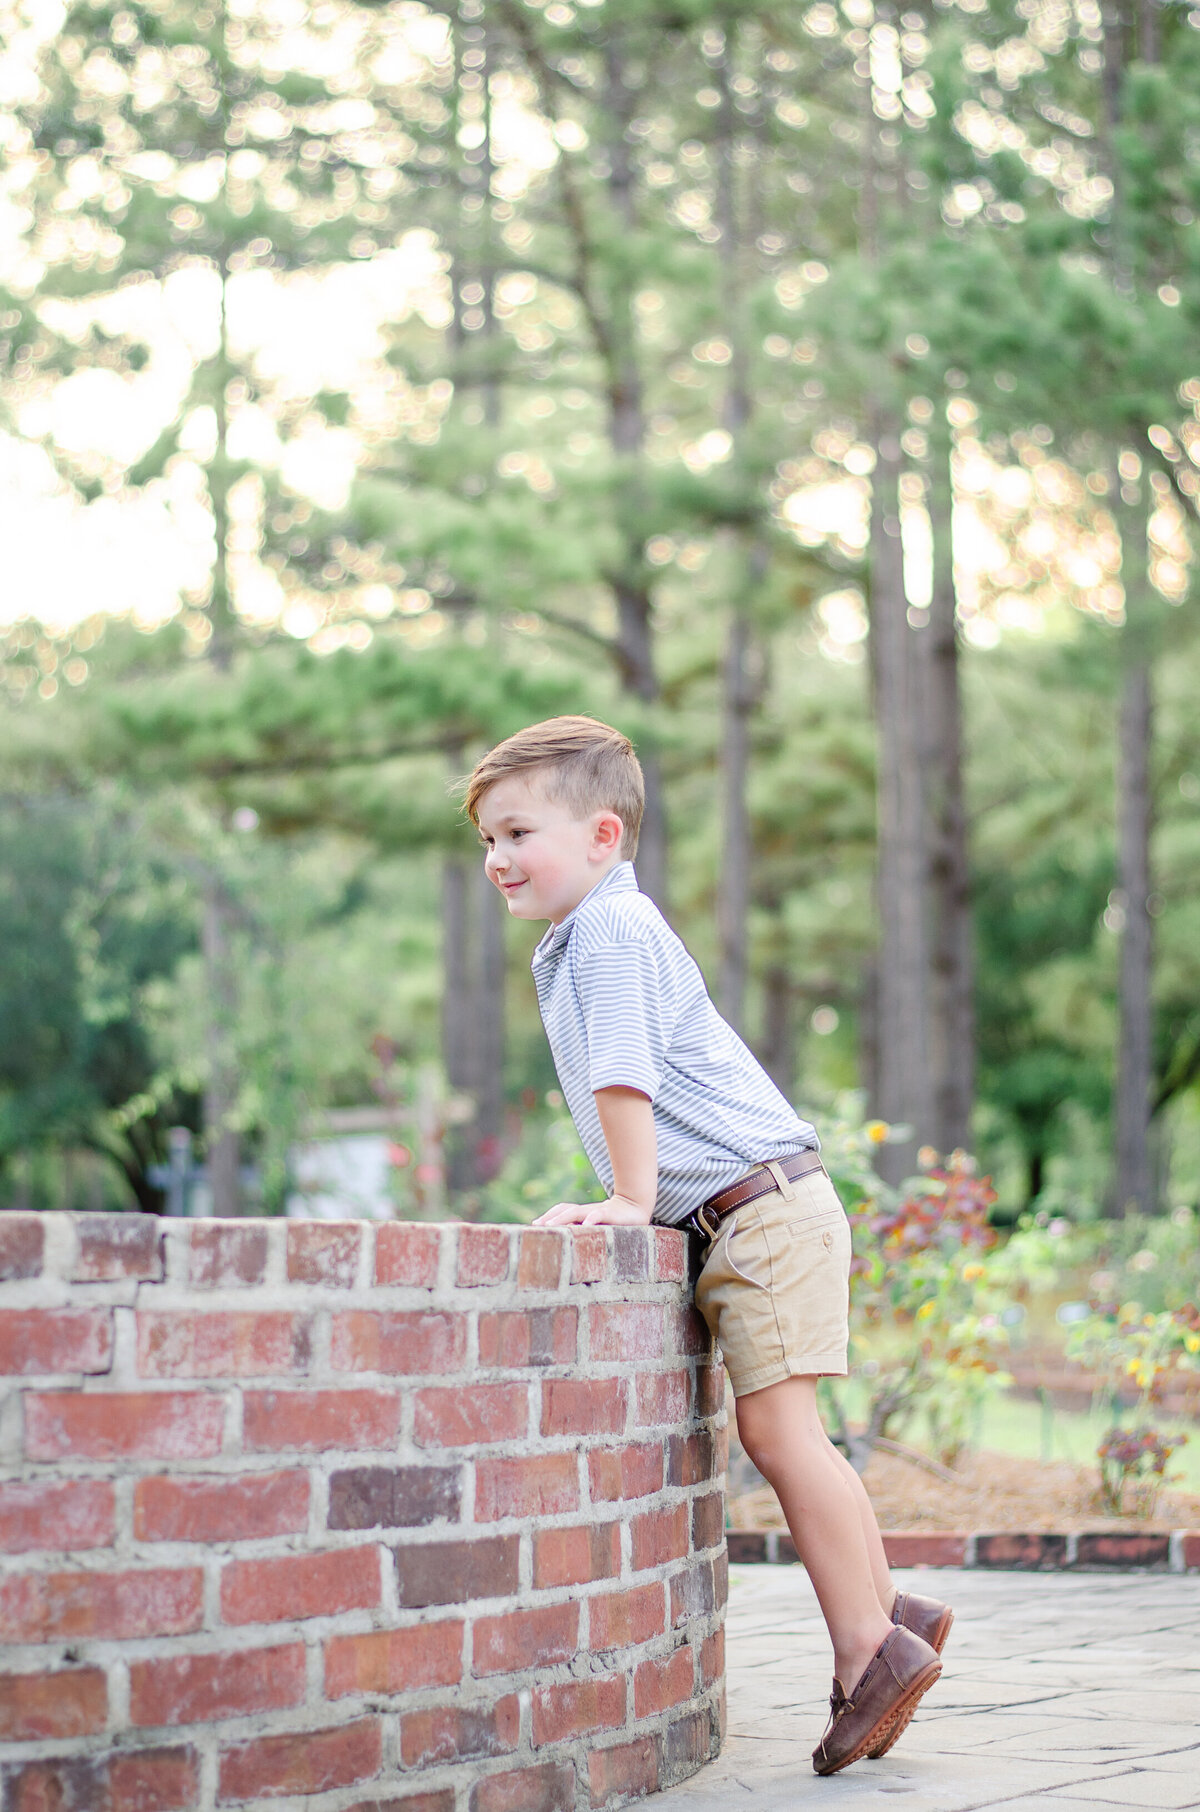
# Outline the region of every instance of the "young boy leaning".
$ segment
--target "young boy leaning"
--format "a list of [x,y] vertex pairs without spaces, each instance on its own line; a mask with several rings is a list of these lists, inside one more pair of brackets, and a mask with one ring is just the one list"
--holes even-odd
[[817,1773],[829,1774],[890,1749],[937,1676],[953,1612],[935,1600],[895,1591],[869,1498],[857,1474],[827,1439],[815,1404],[817,1379],[847,1372],[849,1235],[847,1219],[821,1162],[815,1130],[798,1116],[712,1005],[696,964],[637,882],[633,868],[644,797],[641,767],[626,736],[590,718],[571,716],[535,724],[497,745],[479,762],[466,784],[465,805],[486,846],[485,869],[516,918],[550,921],[531,962],[539,1004],[564,1097],[608,1199],[591,1205],[559,1204],[540,1218],[545,1226],[662,1224],[689,1229],[706,1242],[695,1302],[722,1351],[733,1386],[740,1443],[775,1491],[829,1627],[835,1668],[829,1725],[812,1758]]

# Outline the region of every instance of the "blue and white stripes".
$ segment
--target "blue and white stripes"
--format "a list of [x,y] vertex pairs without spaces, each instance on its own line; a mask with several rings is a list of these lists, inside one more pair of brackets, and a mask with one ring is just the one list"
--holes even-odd
[[799,1117],[712,1004],[697,965],[650,899],[638,889],[632,863],[619,863],[560,925],[551,927],[534,952],[532,967],[540,1008],[562,1090],[585,1151],[607,1193],[614,1177],[592,1091],[621,1084],[643,1091],[653,1103],[658,1145],[659,1190],[654,1220],[674,1225],[757,1162],[818,1146],[815,1129]]

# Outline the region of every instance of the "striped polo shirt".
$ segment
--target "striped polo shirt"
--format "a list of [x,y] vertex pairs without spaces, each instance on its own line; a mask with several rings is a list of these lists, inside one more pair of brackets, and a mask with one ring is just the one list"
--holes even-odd
[[613,1173],[593,1091],[621,1084],[642,1091],[653,1103],[658,1149],[658,1194],[653,1220],[674,1225],[757,1163],[819,1146],[814,1127],[799,1118],[747,1048],[714,1008],[697,965],[651,900],[639,890],[631,862],[614,867],[562,923],[549,929],[533,953],[532,968],[539,1005],[561,1087],[585,1151],[606,1193],[613,1193]]

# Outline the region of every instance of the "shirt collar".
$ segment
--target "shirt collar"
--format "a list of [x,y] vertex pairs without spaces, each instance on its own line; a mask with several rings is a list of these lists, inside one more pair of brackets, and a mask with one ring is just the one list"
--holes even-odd
[[561,952],[570,938],[572,928],[577,915],[593,901],[602,895],[620,892],[639,891],[633,863],[627,860],[617,864],[590,890],[573,910],[558,925],[550,926],[535,949],[533,959],[535,964]]

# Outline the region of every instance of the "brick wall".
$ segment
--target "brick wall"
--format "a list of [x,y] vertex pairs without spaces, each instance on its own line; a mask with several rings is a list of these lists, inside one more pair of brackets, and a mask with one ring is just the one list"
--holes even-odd
[[220,1807],[352,1812],[561,1812],[614,1806],[687,1776],[717,1751],[723,1729],[724,1422],[722,1378],[689,1297],[684,1236],[664,1229],[560,1231],[402,1224],[159,1221],[151,1217],[0,1214],[0,1610],[3,1812],[177,1812]]

